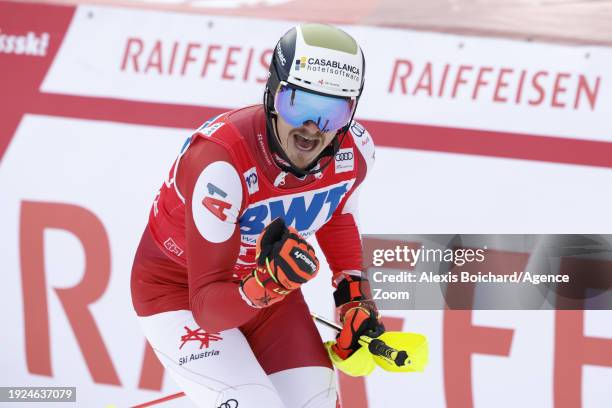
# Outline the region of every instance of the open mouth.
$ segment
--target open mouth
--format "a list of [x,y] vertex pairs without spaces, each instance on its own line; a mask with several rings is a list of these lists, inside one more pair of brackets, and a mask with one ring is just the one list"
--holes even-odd
[[294,143],[296,147],[299,151],[306,152],[311,152],[315,150],[320,142],[318,137],[311,137],[299,134],[294,134],[293,139],[294,137]]

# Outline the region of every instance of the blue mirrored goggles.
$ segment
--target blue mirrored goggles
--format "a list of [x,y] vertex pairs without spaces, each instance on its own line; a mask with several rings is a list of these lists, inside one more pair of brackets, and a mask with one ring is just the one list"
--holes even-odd
[[351,118],[355,107],[356,102],[354,98],[347,98],[328,96],[315,93],[281,82],[275,98],[275,107],[276,111],[282,118],[286,122],[294,127],[300,127],[310,121],[316,124],[322,132],[327,132],[339,129],[347,125]]

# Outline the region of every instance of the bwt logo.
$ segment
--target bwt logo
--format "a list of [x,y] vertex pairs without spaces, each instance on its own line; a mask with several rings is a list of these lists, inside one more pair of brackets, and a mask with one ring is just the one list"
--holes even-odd
[[[325,222],[330,219],[343,197],[347,192],[349,188],[349,183],[343,183],[327,190],[315,192],[309,192],[302,195],[269,200],[257,203],[246,209],[239,221],[240,229],[242,235],[259,235],[266,225],[273,219],[280,217],[284,219],[287,225],[291,225],[301,232],[309,230],[322,212],[326,211],[325,218],[321,225]],[[307,206],[306,198],[310,198]]]
[[353,152],[351,151],[345,151],[343,152],[338,152],[335,157],[336,161],[341,161],[352,160],[353,158]]

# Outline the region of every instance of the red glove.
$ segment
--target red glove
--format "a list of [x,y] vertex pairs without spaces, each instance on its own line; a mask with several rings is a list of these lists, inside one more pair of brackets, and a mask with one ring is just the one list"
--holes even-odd
[[277,218],[264,228],[257,241],[256,248],[256,256],[257,268],[243,278],[240,285],[240,291],[244,300],[253,307],[267,307],[281,300],[289,293],[316,276],[319,269],[319,262],[311,245],[307,243],[293,227],[287,227],[282,218]]
[[350,357],[355,351],[361,347],[358,341],[361,335],[366,335],[373,338],[381,335],[385,330],[384,325],[380,322],[377,310],[374,303],[370,298],[368,281],[354,276],[347,276],[339,284],[334,296],[339,315],[339,319],[342,325],[342,329],[336,339],[336,343],[332,346],[332,350],[343,359]]

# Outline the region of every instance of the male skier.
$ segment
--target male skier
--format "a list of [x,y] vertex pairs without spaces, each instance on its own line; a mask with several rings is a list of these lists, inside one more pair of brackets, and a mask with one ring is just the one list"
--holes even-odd
[[275,407],[337,407],[334,369],[299,288],[318,273],[319,261],[307,239],[314,234],[333,272],[334,297],[343,329],[329,351],[349,363],[359,345],[357,340],[362,333],[379,334],[384,331],[362,275],[362,248],[355,216],[358,189],[374,162],[374,145],[370,134],[352,119],[364,86],[365,59],[359,46],[351,36],[336,27],[318,24],[301,24],[282,36],[274,50],[262,104],[234,110],[207,121],[187,140],[154,201],[148,223],[136,253],[131,280],[133,304],[147,338],[164,366],[190,399],[202,407],[270,408]]

